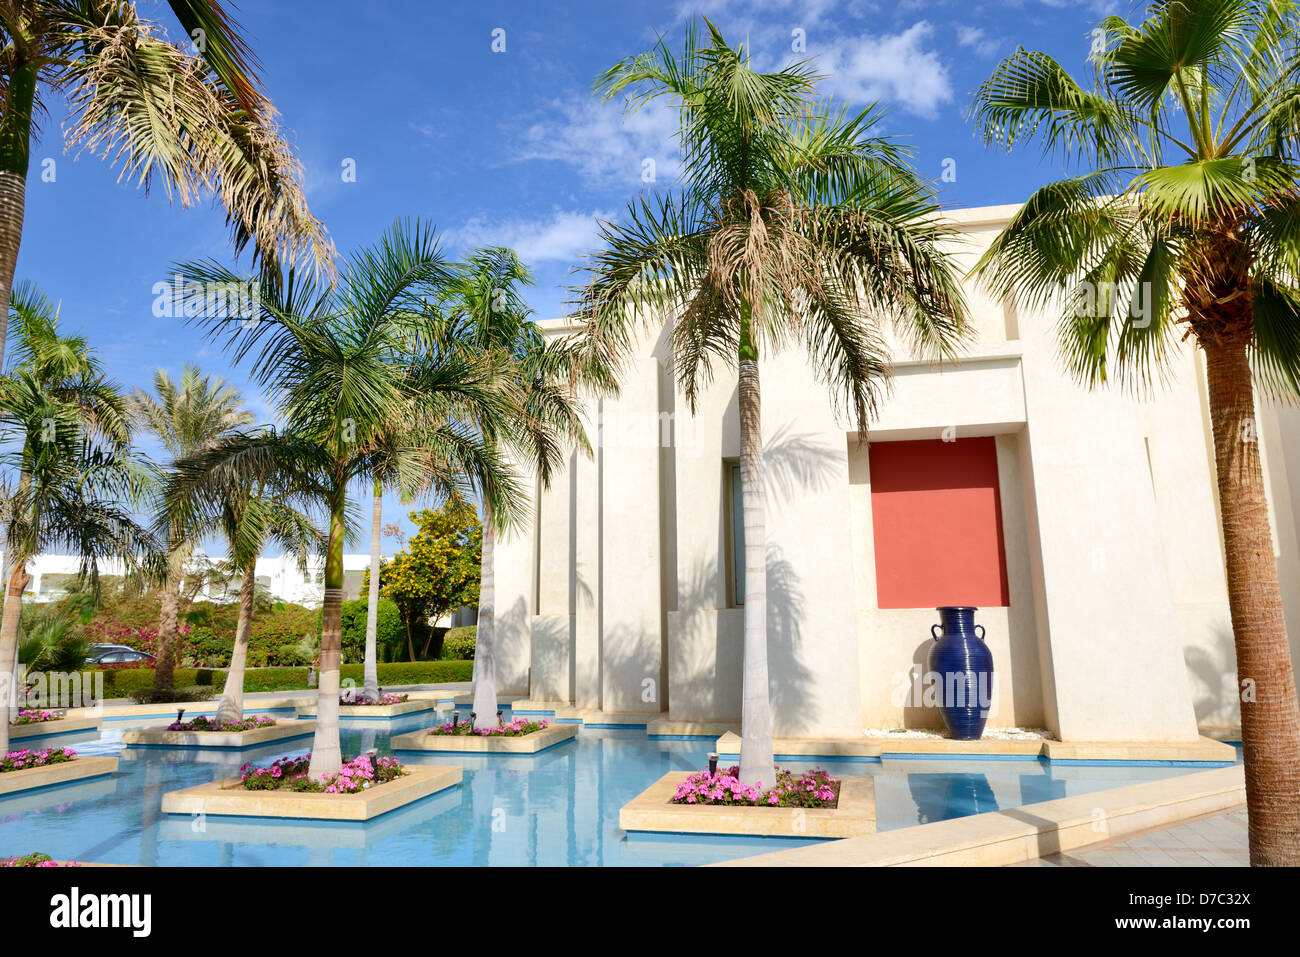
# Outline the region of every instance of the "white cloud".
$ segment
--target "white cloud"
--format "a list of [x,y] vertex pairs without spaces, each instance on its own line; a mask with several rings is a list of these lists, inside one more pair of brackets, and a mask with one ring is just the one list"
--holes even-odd
[[558,161],[574,166],[591,183],[643,186],[647,181],[643,177],[647,160],[653,161],[654,182],[665,183],[674,179],[679,166],[677,145],[674,136],[677,126],[677,115],[669,108],[652,102],[633,113],[625,114],[620,102],[599,100],[588,94],[550,102],[547,107],[549,115],[558,115],[559,119],[535,123],[525,129],[517,159]]
[[596,220],[611,220],[614,214],[599,210],[589,212],[557,210],[543,219],[490,220],[484,217],[475,217],[460,227],[449,231],[447,239],[468,248],[492,245],[508,246],[514,249],[524,262],[531,264],[547,262],[576,262],[582,254],[596,247]]
[[926,48],[926,42],[935,32],[930,23],[923,20],[897,34],[838,38],[819,60],[818,67],[831,76],[822,84],[826,89],[861,106],[871,101],[879,100],[897,104],[907,111],[923,117],[933,117],[941,104],[951,101],[953,95],[947,68],[936,51]]
[[957,24],[955,28],[959,45],[972,50],[980,57],[988,58],[996,54],[1003,45],[1003,41],[999,38],[991,37],[981,28]]

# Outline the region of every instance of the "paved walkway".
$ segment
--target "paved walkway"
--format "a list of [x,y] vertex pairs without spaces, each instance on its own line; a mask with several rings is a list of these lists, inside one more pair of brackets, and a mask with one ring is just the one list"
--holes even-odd
[[1249,866],[1247,818],[1246,807],[1240,807],[1188,820],[1167,828],[1153,830],[1122,840],[1061,854],[1051,855],[1019,866],[1099,867],[1108,866],[1133,867],[1158,866],[1162,867]]

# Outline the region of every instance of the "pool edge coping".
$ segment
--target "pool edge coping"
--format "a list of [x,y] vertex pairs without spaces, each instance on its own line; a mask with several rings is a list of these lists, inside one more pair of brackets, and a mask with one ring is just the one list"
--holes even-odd
[[1079,795],[835,841],[718,862],[709,866],[1005,866],[1117,840],[1134,834],[1245,804],[1244,767],[1236,765]]

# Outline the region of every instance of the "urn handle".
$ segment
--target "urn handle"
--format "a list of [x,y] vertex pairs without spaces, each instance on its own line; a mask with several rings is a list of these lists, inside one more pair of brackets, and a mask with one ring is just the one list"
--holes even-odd
[[976,636],[979,640],[983,641],[985,637],[985,629],[983,625],[977,624],[974,627],[976,632]]
[[936,633],[936,629],[942,630],[941,624],[933,624],[931,630],[932,638],[937,641],[941,638],[941,634]]

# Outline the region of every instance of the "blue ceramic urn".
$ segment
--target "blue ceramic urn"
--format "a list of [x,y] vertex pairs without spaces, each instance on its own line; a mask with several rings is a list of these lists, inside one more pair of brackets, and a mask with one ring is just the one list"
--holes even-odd
[[929,649],[927,681],[937,681],[941,712],[951,737],[958,740],[978,740],[982,735],[992,702],[992,685],[994,669],[992,655],[984,641],[984,627],[974,623],[975,606],[944,606],[937,608],[942,621],[931,629],[934,642]]

